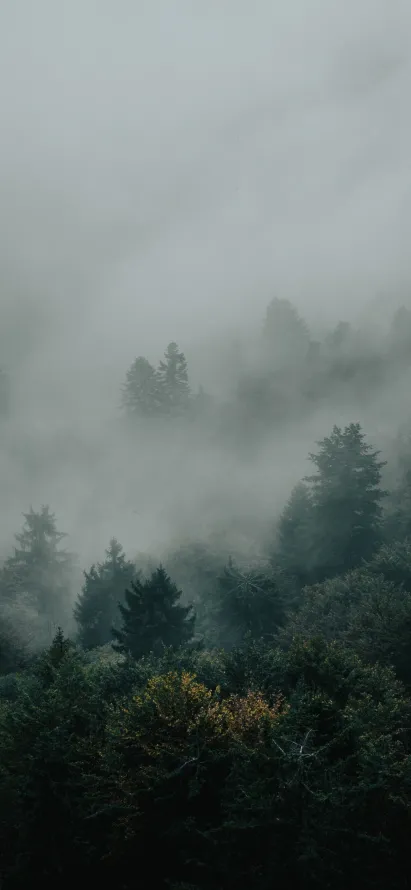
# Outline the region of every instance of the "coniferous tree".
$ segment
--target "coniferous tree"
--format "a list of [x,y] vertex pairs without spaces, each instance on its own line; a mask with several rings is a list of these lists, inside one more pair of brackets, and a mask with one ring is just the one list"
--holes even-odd
[[123,406],[127,412],[131,417],[149,417],[158,415],[162,411],[163,405],[163,401],[162,383],[160,379],[159,373],[150,363],[145,357],[137,357],[133,363],[127,373],[126,382],[123,388]]
[[20,638],[15,628],[10,620],[2,614],[0,616],[0,675],[6,674],[15,671],[24,666],[27,654],[25,644]]
[[79,641],[83,647],[88,649],[107,644],[112,641],[112,627],[118,625],[119,621],[118,603],[124,603],[125,591],[137,575],[134,563],[127,560],[122,547],[116,539],[112,539],[106,553],[106,558],[104,562],[92,566],[89,572],[84,572],[85,579],[82,590],[75,607],[74,613],[79,629]]
[[289,575],[293,575],[301,585],[308,583],[311,568],[312,556],[312,536],[313,504],[310,490],[306,484],[300,482],[294,489],[279,519],[277,534],[277,546],[273,559],[274,563],[279,563]]
[[313,555],[319,578],[340,573],[352,568],[371,556],[382,539],[382,501],[386,494],[381,487],[381,471],[386,462],[378,461],[379,453],[366,443],[360,424],[352,423],[344,429],[334,426],[332,434],[318,443],[319,449],[318,454],[311,454],[310,458],[317,470],[317,474],[307,477],[306,481],[310,483],[313,506]]
[[385,535],[388,540],[395,541],[403,541],[411,537],[411,469],[405,469],[401,476],[400,480],[390,494],[389,502],[385,524]]
[[177,648],[192,640],[195,619],[191,606],[183,606],[180,602],[182,593],[171,580],[164,568],[160,565],[147,580],[135,579],[125,594],[125,604],[120,604],[119,608],[122,621],[121,629],[113,628],[114,644],[116,651],[127,653],[137,659],[151,652],[160,652],[167,647]]
[[188,407],[190,403],[190,388],[188,378],[187,362],[184,353],[180,352],[178,346],[175,342],[171,342],[168,346],[164,356],[165,360],[160,362],[159,369],[159,377],[163,396],[166,413],[177,414],[184,412]]
[[279,573],[263,571],[258,567],[239,568],[231,558],[217,580],[215,597],[216,603],[215,619],[219,643],[228,649],[239,644],[247,637],[256,639],[273,638],[284,617],[284,582]]
[[46,505],[38,513],[32,509],[24,515],[25,521],[22,531],[15,535],[18,545],[15,549],[15,553],[5,561],[0,578],[2,597],[9,602],[19,596],[24,596],[26,600],[36,611],[39,617],[49,622],[51,626],[67,620],[71,610],[70,601],[70,594],[75,566],[73,555],[58,546],[66,535],[57,530],[55,516]]
[[44,686],[48,686],[52,683],[56,672],[67,655],[73,648],[73,644],[71,640],[65,636],[61,627],[58,627],[50,645],[40,658],[36,671]]

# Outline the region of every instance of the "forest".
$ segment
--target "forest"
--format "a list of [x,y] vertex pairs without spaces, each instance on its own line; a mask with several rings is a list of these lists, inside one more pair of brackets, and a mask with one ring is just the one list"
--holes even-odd
[[[191,460],[189,476],[178,464],[179,496],[172,487],[171,536],[158,547],[126,546],[112,532],[99,556],[88,563],[72,546],[53,504],[27,504],[12,546],[4,539],[0,572],[0,879],[3,890],[109,885],[117,890],[234,890],[384,888],[403,890],[411,885],[409,848],[411,784],[411,310],[401,305],[384,325],[339,323],[333,330],[314,331],[287,299],[273,298],[255,336],[222,349],[212,343],[202,365],[212,370],[203,386],[192,383],[188,358],[180,345],[171,340],[157,364],[141,354],[131,359],[112,406],[115,429],[106,442],[128,465],[125,486],[133,486],[133,472],[160,479],[155,496],[160,506],[177,471],[173,452]],[[10,434],[15,389],[11,372],[0,375],[0,420],[4,446],[22,466],[28,458]],[[306,469],[288,488],[287,450],[302,435],[307,442]],[[243,473],[251,481],[222,509],[212,494],[233,467],[232,489]],[[41,444],[30,446],[32,473],[42,479],[53,459]],[[251,469],[276,463],[272,476],[283,479],[283,501],[265,469],[260,483]],[[81,478],[93,472],[86,444],[75,460],[85,462]],[[102,474],[98,484],[111,490],[110,473]],[[85,513],[84,528],[100,519]],[[226,384],[214,387],[212,369]],[[369,431],[363,418],[379,418]],[[286,442],[278,458],[274,442]],[[143,494],[134,511],[145,511]],[[198,476],[201,489],[189,490]],[[397,419],[386,408],[398,406]]]

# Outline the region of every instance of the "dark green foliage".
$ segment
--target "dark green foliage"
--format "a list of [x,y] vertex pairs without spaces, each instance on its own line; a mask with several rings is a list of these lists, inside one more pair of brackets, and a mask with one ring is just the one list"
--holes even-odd
[[85,579],[81,593],[76,604],[74,613],[79,629],[79,642],[87,649],[105,645],[112,640],[112,627],[118,627],[120,616],[118,607],[119,603],[124,603],[125,591],[137,574],[134,563],[127,560],[122,548],[117,539],[112,539],[106,553],[106,558],[104,562],[92,566],[89,572],[84,572]]
[[309,455],[318,472],[305,480],[310,484],[313,506],[313,555],[319,577],[327,577],[350,569],[371,555],[382,538],[382,501],[386,493],[381,489],[381,471],[386,462],[378,461],[379,453],[368,444],[359,424],[351,424],[343,430],[335,425],[331,435],[318,443],[319,452]]
[[[380,479],[384,465],[357,423],[342,429],[336,425],[311,457],[316,472],[294,488],[278,522],[269,560],[246,564],[247,554],[261,552],[260,528],[267,529],[265,513],[246,522],[247,547],[228,563],[221,539],[183,544],[168,554],[166,563],[173,581],[152,553],[147,555],[143,578],[113,539],[104,561],[85,572],[82,592],[74,609],[80,633],[75,641],[66,636],[65,613],[71,607],[73,564],[49,508],[27,513],[14,555],[5,561],[0,579],[0,883],[7,890],[103,885],[129,890],[149,886],[159,890],[341,890],[357,886],[365,890],[404,890],[411,885],[409,858],[409,817],[411,806],[411,455],[409,440],[393,473],[392,495],[385,501]],[[380,379],[399,377],[409,365],[410,313],[401,312],[379,349],[372,339],[341,324],[323,341],[312,340],[304,322],[288,301],[275,300],[269,307],[262,341],[238,346],[225,382],[229,400],[209,410],[204,394],[191,395],[185,355],[171,342],[157,371],[143,358],[136,359],[127,376],[123,404],[130,417],[159,418],[136,441],[164,441],[164,452],[187,439],[187,449],[217,439],[227,429],[243,453],[265,448],[263,434],[323,403],[339,417],[338,399],[368,398]],[[48,634],[38,635],[37,619],[48,625]],[[198,617],[194,634],[193,602]]]
[[18,543],[14,555],[5,561],[0,578],[1,592],[3,600],[15,603],[19,598],[23,598],[27,604],[33,608],[41,620],[48,623],[53,633],[57,624],[71,622],[71,587],[74,581],[75,563],[72,555],[59,546],[65,535],[57,530],[55,516],[50,511],[48,506],[44,506],[38,513],[32,509],[25,515],[25,523],[21,532],[15,536]]
[[27,658],[27,652],[26,647],[12,623],[9,617],[6,617],[0,613],[0,675],[16,671],[25,665]]
[[295,487],[287,504],[282,513],[278,524],[277,535],[277,544],[274,555],[274,562],[280,564],[286,572],[295,577],[301,586],[309,581],[313,558],[312,547],[313,526],[314,516],[313,501],[309,487],[302,482]]
[[195,619],[192,613],[192,607],[180,605],[181,593],[161,565],[147,580],[135,579],[125,594],[125,604],[119,606],[122,623],[121,629],[113,629],[113,635],[116,642],[113,647],[119,652],[126,653],[137,659],[153,651],[157,653],[168,647],[178,648],[192,639]]
[[407,467],[403,471],[397,484],[390,494],[387,513],[384,528],[384,534],[387,539],[393,541],[401,541],[411,537],[411,469]]
[[[303,591],[301,607],[290,619],[286,628],[282,631],[281,638],[285,644],[297,633],[308,639],[319,634],[329,641],[341,640],[367,662],[393,665],[400,679],[409,685],[411,680],[411,592],[396,584],[384,576],[365,569],[358,569],[347,574],[307,588]],[[385,566],[381,559],[380,568]],[[373,568],[378,568],[378,561]]]
[[411,591],[411,539],[407,539],[398,541],[391,544],[383,544],[379,550],[365,564],[368,571],[379,575],[383,574],[385,578],[398,586],[403,585],[407,591]]
[[55,882],[72,883],[87,872],[88,856],[94,845],[92,829],[86,836],[82,820],[85,813],[84,797],[88,784],[87,777],[95,767],[106,715],[106,696],[104,686],[94,675],[88,676],[80,656],[70,647],[62,654],[59,643],[57,639],[45,657],[53,666],[46,678],[41,669],[33,676],[21,677],[12,702],[0,711],[0,791],[2,803],[0,823],[1,875],[7,875],[6,887],[21,888],[37,883],[48,890],[55,886]]
[[273,638],[284,619],[284,599],[287,589],[286,581],[280,571],[270,570],[263,571],[258,567],[239,568],[231,559],[217,580],[215,595],[215,610],[214,619],[219,643],[225,648],[230,648],[250,636],[255,639]]
[[[232,876],[224,886],[281,887],[342,888],[357,884],[361,874],[361,887],[406,887],[409,871],[406,851],[410,776],[408,757],[408,743],[410,728],[410,704],[390,670],[363,665],[356,655],[334,643],[326,644],[320,640],[295,639],[287,653],[256,647],[230,656],[229,672],[236,677],[236,690],[264,682],[269,689],[283,692],[289,705],[271,741],[271,755],[264,761],[256,757],[236,760],[224,798],[229,814],[226,837],[229,853],[227,869]],[[236,885],[234,876],[241,873],[240,883]]]

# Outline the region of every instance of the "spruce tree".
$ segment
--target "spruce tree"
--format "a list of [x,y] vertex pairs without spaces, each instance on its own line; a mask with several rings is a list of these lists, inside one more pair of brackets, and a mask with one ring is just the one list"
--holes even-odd
[[3,567],[0,580],[2,597],[10,602],[22,595],[28,604],[34,608],[38,616],[54,626],[67,620],[71,610],[70,595],[75,566],[73,555],[60,547],[61,542],[67,535],[57,530],[55,516],[46,505],[38,513],[32,509],[24,515],[25,521],[22,531],[14,536],[18,544],[13,555],[6,560]]
[[93,565],[88,572],[84,572],[84,583],[74,611],[79,630],[78,638],[83,647],[89,649],[104,645],[112,641],[112,627],[118,625],[119,619],[118,603],[123,603],[126,589],[137,576],[135,565],[126,559],[123,549],[117,540],[113,538],[110,542],[104,562]]
[[114,644],[115,650],[132,656],[137,659],[151,652],[159,653],[166,647],[178,648],[192,639],[195,619],[190,606],[183,606],[180,602],[182,593],[171,580],[164,568],[160,565],[147,580],[135,579],[125,594],[125,604],[119,604],[122,625],[120,629],[113,628]]
[[158,415],[163,408],[162,385],[158,371],[154,368],[146,358],[142,357],[137,357],[133,363],[127,373],[123,393],[122,403],[124,408],[130,417],[150,417]]
[[363,559],[368,559],[380,543],[382,536],[382,501],[386,494],[381,487],[381,472],[386,463],[378,460],[380,452],[374,450],[365,440],[360,424],[352,423],[343,430],[335,425],[331,435],[318,442],[319,450],[317,454],[311,454],[310,458],[318,472],[305,480],[310,484],[313,507],[313,557],[319,579],[346,571],[360,564]]
[[180,352],[177,343],[171,342],[168,346],[164,356],[165,360],[160,362],[159,369],[159,375],[166,413],[174,414],[178,414],[185,411],[188,407],[190,403],[190,388],[188,378],[187,362],[184,353]]

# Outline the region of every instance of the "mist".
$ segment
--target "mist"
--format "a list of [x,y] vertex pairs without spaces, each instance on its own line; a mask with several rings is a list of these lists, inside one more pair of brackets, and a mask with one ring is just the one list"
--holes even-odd
[[361,420],[368,434],[384,446],[400,422],[409,378],[385,385],[361,404],[327,402],[276,430],[243,456],[203,430],[179,430],[157,440],[146,429],[131,441],[121,425],[120,392],[127,368],[141,353],[155,364],[170,340],[176,340],[187,356],[193,391],[201,384],[218,400],[229,399],[238,378],[229,379],[227,352],[241,342],[247,368],[269,302],[275,295],[292,301],[318,337],[341,320],[379,326],[409,295],[408,231],[411,219],[409,158],[411,134],[407,119],[407,102],[411,84],[410,9],[406,1],[333,3],[301,0],[290,7],[283,3],[212,2],[203,7],[181,2],[28,3],[16,1],[2,9],[0,34],[2,134],[0,153],[0,264],[2,313],[0,362],[11,378],[11,410],[3,431],[0,535],[6,553],[29,505],[49,504],[84,565],[100,557],[110,537],[116,535],[129,553],[161,552],[185,537],[222,536],[227,548],[256,539],[282,508],[293,484],[306,470],[307,452],[333,424]]

